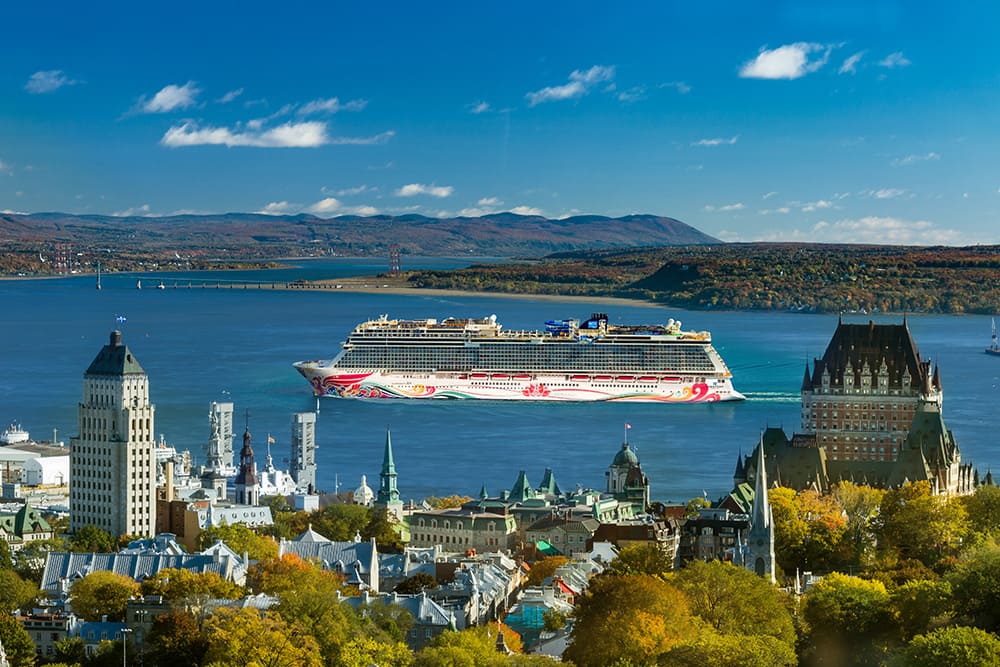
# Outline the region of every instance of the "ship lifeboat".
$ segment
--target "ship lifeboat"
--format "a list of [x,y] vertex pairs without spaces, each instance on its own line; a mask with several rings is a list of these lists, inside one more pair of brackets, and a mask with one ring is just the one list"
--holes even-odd
[[492,375],[492,379],[497,380],[507,380],[511,377],[507,374],[497,373],[499,374],[494,374]]
[[655,382],[659,379],[658,378],[654,376],[641,376],[636,379],[641,382]]
[[613,380],[612,376],[604,375],[598,375],[593,378],[595,381],[599,381],[604,382]]
[[518,380],[530,380],[532,375],[528,374],[517,374],[513,376],[513,379]]
[[667,382],[678,382],[682,381],[680,377],[672,376],[664,376],[663,378],[662,376],[662,381]]
[[586,381],[590,379],[591,378],[587,375],[573,375],[572,374],[571,379],[575,381]]
[[469,377],[474,380],[480,380],[487,379],[489,378],[488,374],[482,373],[472,373]]
[[616,377],[616,381],[623,382],[631,382],[635,380],[635,376],[622,375],[624,376],[618,376]]

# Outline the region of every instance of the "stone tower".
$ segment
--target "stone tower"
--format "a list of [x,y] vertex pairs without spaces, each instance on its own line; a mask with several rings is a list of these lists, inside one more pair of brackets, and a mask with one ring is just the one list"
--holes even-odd
[[233,442],[234,438],[233,421],[234,404],[230,402],[212,402],[210,406],[209,418],[210,424],[210,435],[207,448],[206,467],[217,472],[230,475],[234,465],[234,455]]
[[152,535],[155,531],[155,472],[154,407],[150,402],[147,375],[129,348],[122,343],[121,331],[111,332],[109,344],[103,347],[84,374],[82,401],[78,404],[78,436],[71,439],[70,462],[70,531],[75,532],[85,525],[93,525],[114,535]]
[[296,483],[298,492],[311,492],[315,490],[317,469],[315,456],[316,444],[315,438],[316,420],[316,414],[311,411],[292,414],[291,425],[291,474]]
[[776,581],[774,571],[775,564],[773,516],[768,498],[768,493],[764,443],[762,439],[757,448],[756,461],[755,491],[751,513],[751,526],[748,533],[744,563],[745,567],[773,583]]
[[260,498],[260,490],[254,456],[251,444],[251,435],[247,427],[243,436],[243,444],[239,456],[240,460],[239,471],[235,480],[235,499],[238,504],[253,505],[258,505]]

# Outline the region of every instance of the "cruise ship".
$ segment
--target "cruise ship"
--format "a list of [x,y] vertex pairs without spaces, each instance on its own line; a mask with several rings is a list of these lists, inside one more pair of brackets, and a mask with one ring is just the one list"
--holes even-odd
[[332,360],[302,361],[293,364],[319,396],[358,398],[467,399],[554,401],[619,401],[685,403],[741,400],[745,397],[733,388],[729,369],[711,343],[710,332],[683,331],[679,320],[657,325],[610,325],[606,314],[597,313],[586,320],[549,320],[543,330],[517,331],[503,329],[497,318],[397,320],[385,316],[358,324],[342,345],[342,351]]

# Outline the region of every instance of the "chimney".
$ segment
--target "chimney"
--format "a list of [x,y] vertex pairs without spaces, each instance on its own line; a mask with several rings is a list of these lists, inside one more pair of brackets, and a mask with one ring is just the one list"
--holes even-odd
[[168,459],[165,463],[165,498],[168,503],[174,501],[174,462]]
[[117,330],[113,330],[110,335],[110,342],[109,344],[111,349],[115,349],[121,345],[121,332]]

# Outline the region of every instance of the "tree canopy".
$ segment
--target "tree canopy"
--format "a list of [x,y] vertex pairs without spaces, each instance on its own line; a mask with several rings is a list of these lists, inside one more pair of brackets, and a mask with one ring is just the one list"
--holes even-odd
[[127,601],[139,593],[140,585],[129,577],[108,571],[95,571],[76,581],[71,587],[71,602],[74,613],[78,616],[90,621],[100,620],[103,615],[107,615],[108,620],[117,621],[124,620]]

